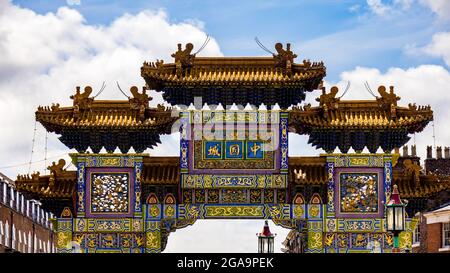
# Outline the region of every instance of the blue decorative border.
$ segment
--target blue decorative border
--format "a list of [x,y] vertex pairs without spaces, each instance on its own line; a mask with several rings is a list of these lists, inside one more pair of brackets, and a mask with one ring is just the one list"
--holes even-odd
[[328,162],[327,165],[328,184],[327,189],[327,196],[328,200],[327,205],[327,217],[333,217],[335,213],[335,205],[334,207],[335,201],[335,191],[334,170],[334,163],[332,162]]
[[288,121],[289,113],[283,112],[281,113],[280,114],[280,171],[283,173],[288,172],[288,156],[289,158],[288,149]]
[[85,172],[85,163],[80,161],[77,165],[77,193],[76,197],[77,203],[76,207],[77,209],[77,217],[83,217],[85,216],[86,198],[86,193]]

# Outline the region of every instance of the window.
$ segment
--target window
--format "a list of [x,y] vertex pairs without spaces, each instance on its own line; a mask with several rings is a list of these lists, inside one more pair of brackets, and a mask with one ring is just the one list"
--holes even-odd
[[9,234],[10,231],[8,221],[6,221],[5,228],[5,246],[10,247]]
[[22,252],[22,248],[23,244],[22,239],[22,234],[20,230],[18,230],[18,239],[17,250],[21,252]]
[[24,253],[28,252],[27,251],[27,237],[26,232],[24,232],[22,233],[23,237],[23,248],[22,248]]
[[31,232],[29,232],[28,235],[28,253],[32,253],[32,243],[33,245],[32,239]]
[[0,222],[0,245],[4,244],[3,243],[4,230],[3,226],[3,222],[1,220]]
[[16,229],[14,224],[13,223],[12,230],[12,246],[9,246],[13,249],[16,249],[17,251],[17,246],[16,241],[17,243],[16,236]]
[[450,247],[450,222],[446,222],[448,223],[443,223],[443,231],[442,235],[443,239],[443,247]]
[[421,223],[418,223],[414,231],[413,232],[413,244],[420,244],[420,236],[421,238],[420,231],[420,227]]

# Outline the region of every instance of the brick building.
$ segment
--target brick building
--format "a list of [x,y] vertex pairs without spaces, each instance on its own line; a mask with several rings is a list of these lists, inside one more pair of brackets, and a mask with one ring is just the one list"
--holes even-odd
[[56,237],[52,229],[52,225],[50,219],[53,218],[53,214],[47,212],[42,209],[40,203],[34,200],[29,200],[23,195],[15,189],[14,184],[9,178],[0,173],[0,253],[7,252],[38,253],[42,253],[55,252],[55,241]]
[[450,203],[440,208],[429,212],[423,213],[418,215],[421,221],[414,232],[413,245],[413,252],[419,253],[417,252],[437,253],[441,252],[450,253]]

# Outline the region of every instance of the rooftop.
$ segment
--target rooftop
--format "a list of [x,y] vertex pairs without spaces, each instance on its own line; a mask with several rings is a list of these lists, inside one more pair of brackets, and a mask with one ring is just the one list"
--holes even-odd
[[305,92],[311,91],[317,88],[326,74],[326,70],[323,62],[312,62],[305,60],[301,63],[294,63],[294,59],[298,56],[290,50],[290,43],[285,50],[280,42],[275,45],[277,53],[269,57],[198,57],[192,53],[193,45],[189,43],[184,50],[178,44],[178,51],[173,54],[174,62],[166,64],[162,61],[150,62],[144,62],[141,70],[141,74],[150,89],[164,92],[163,98],[173,105],[188,105],[194,102],[194,97],[198,96],[202,97],[203,103],[229,105],[236,103],[244,106],[248,103],[258,106],[262,103],[269,106],[277,103],[284,109],[305,99]]

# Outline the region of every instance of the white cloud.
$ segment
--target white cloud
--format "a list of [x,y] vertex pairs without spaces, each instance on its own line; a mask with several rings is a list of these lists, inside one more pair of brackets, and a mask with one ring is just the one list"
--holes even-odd
[[[99,98],[125,99],[114,84],[117,79],[126,92],[131,85],[143,85],[144,81],[140,76],[140,67],[144,61],[151,61],[162,58],[166,61],[171,60],[170,54],[176,50],[177,43],[193,42],[197,48],[204,42],[206,35],[198,21],[196,25],[186,22],[174,24],[170,22],[166,13],[162,11],[143,11],[137,14],[125,14],[106,25],[89,25],[79,12],[71,8],[61,7],[54,13],[38,14],[28,9],[18,7],[5,0],[0,0],[0,84],[0,127],[5,129],[0,136],[0,141],[7,144],[0,147],[0,167],[29,162],[34,122],[34,112],[38,105],[49,105],[55,101],[64,105],[72,103],[69,98],[77,85],[92,85],[96,92],[104,80],[108,85]],[[36,144],[33,160],[44,159],[45,130],[38,125]],[[54,134],[49,134],[49,158],[69,151],[57,139]],[[216,41],[212,38],[208,45],[200,54],[213,55],[222,55]],[[16,168],[0,169],[3,172],[14,178],[17,173],[23,173],[28,171],[27,165]],[[158,154],[174,153],[174,149],[164,149],[161,144],[153,153]],[[161,102],[161,94],[151,93],[154,98],[153,105]],[[42,172],[44,164],[39,163],[32,166],[32,170],[37,169]],[[171,137],[165,137],[171,147],[177,144]]]
[[74,5],[81,5],[81,0],[66,0],[66,3],[71,6]]
[[350,6],[348,10],[353,13],[353,12],[355,13],[359,12],[359,11],[361,7],[359,4],[355,4],[355,5]]
[[419,0],[421,4],[425,5],[428,7],[442,19],[446,20],[450,20],[450,1],[448,0]]
[[391,8],[387,5],[383,4],[381,0],[367,0],[367,4],[369,9],[374,13],[381,16],[386,14],[390,9]]
[[409,9],[413,4],[415,0],[394,0],[394,6],[396,6],[404,10]]
[[422,51],[432,56],[439,57],[443,58],[443,59],[447,65],[448,66],[450,66],[450,32],[441,32],[434,35],[433,36],[432,40],[429,44],[422,48]]
[[407,11],[415,7],[421,7],[418,4],[425,6],[430,9],[433,13],[437,14],[439,18],[445,20],[450,19],[450,1],[446,0],[384,0],[366,0],[367,7],[370,12],[379,16],[383,16],[397,14]]

